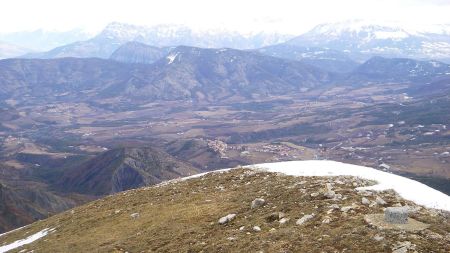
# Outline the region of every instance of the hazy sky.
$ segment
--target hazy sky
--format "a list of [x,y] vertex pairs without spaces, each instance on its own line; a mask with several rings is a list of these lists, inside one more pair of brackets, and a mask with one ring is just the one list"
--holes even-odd
[[143,25],[152,25],[165,23],[176,24],[185,24],[195,29],[202,30],[210,28],[221,28],[245,32],[266,30],[286,33],[297,34],[304,32],[319,23],[330,22],[352,19],[366,19],[378,21],[400,21],[411,25],[418,24],[450,24],[450,0],[309,0],[305,1],[297,0],[166,0],[159,1],[140,0],[6,0],[1,2],[0,17],[0,32],[8,32],[39,29],[63,31],[81,27],[95,33],[108,23],[114,21]]

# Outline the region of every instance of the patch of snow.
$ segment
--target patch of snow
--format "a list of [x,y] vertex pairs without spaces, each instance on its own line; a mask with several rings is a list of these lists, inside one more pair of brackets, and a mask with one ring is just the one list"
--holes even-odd
[[[372,186],[355,188],[360,191],[374,190],[372,191],[382,191],[391,189],[397,192],[403,198],[414,202],[419,205],[422,205],[428,208],[440,209],[450,212],[450,196],[445,194],[426,185],[411,179],[397,175],[367,167],[326,160],[312,160],[308,161],[296,161],[269,163],[250,165],[243,167],[246,168],[260,170],[271,172],[276,172],[294,176],[324,176],[328,177],[339,176],[352,176],[375,181],[379,183]],[[167,181],[151,187],[157,187],[194,178],[198,178],[211,173],[221,173],[229,171],[234,168],[229,168],[202,173],[182,178]]]
[[437,68],[442,66],[440,62],[432,61],[430,61],[430,62],[434,68]]
[[168,64],[172,64],[178,55],[178,53],[174,53],[176,54],[171,54],[167,56],[168,62]]
[[410,35],[403,31],[378,31],[374,32],[374,34],[377,39],[401,39],[409,37],[409,36]]
[[0,247],[0,253],[3,253],[22,246],[28,244],[32,243],[37,240],[45,236],[49,233],[54,231],[56,229],[52,228],[53,229],[46,228],[24,239],[18,240],[14,242],[7,245],[1,246]]
[[227,169],[223,169],[212,171],[210,171],[193,175],[185,177],[179,178],[174,179],[162,182],[156,185],[147,187],[147,189],[149,189],[153,187],[159,187],[178,182],[196,178],[202,177],[210,173],[222,173],[231,170],[231,168],[225,168]]
[[407,178],[367,167],[348,164],[332,161],[298,161],[258,164],[247,167],[260,169],[271,172],[277,172],[294,176],[343,176],[341,175],[352,176],[376,181],[379,183],[373,186],[356,188],[358,190],[367,190],[382,191],[392,189],[405,199],[415,202],[417,204],[430,208],[440,209],[450,211],[450,196],[447,195],[423,184]]

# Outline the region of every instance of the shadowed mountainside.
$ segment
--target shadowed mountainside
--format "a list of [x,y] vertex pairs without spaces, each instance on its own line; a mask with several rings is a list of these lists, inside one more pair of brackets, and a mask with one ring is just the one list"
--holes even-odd
[[195,174],[201,172],[187,163],[182,162],[162,151],[151,148],[119,148],[105,152],[81,165],[69,170],[65,172],[60,181],[59,186],[62,190],[70,192],[77,192],[85,194],[101,195],[105,195],[139,187],[156,184],[166,180]]

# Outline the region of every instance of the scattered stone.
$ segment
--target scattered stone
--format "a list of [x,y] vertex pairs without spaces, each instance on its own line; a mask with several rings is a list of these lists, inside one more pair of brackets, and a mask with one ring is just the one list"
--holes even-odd
[[339,209],[340,208],[339,205],[335,204],[333,204],[329,206],[329,208],[334,209]]
[[223,217],[219,219],[218,223],[222,225],[227,223],[234,219],[236,216],[236,214],[228,214],[228,215]]
[[409,213],[414,213],[419,212],[422,208],[423,207],[417,206],[412,207],[410,206],[405,206],[407,209],[408,207]]
[[335,194],[336,195],[334,191],[330,190],[326,192],[325,191],[324,195],[326,198],[331,199],[335,198]]
[[403,241],[405,242],[397,242],[392,249],[393,253],[406,253],[410,250],[415,250],[416,245],[408,241]]
[[327,191],[332,191],[332,184],[330,183],[326,183],[326,187]]
[[391,167],[388,165],[384,163],[383,163],[379,165],[380,168],[384,170],[390,170]]
[[342,181],[338,179],[333,182],[336,184],[343,185],[346,184]]
[[327,213],[328,214],[334,213],[333,212],[334,210],[338,210],[339,208],[340,207],[336,204],[332,204],[334,205],[329,206],[329,208],[332,208],[328,210]]
[[276,229],[274,228],[272,228],[268,231],[272,233],[276,231]]
[[266,217],[266,221],[269,222],[271,222],[282,219],[286,214],[282,212],[274,212],[276,213],[271,213],[270,215]]
[[315,193],[311,193],[310,196],[312,197],[316,197],[320,195],[320,193],[318,192],[313,192]]
[[368,198],[363,197],[361,203],[364,205],[370,205],[371,202],[367,199]]
[[382,205],[382,206],[387,204],[387,202],[381,198],[382,197],[377,196],[375,201],[378,205]]
[[253,231],[260,232],[261,230],[262,229],[258,226],[254,226],[253,229]]
[[322,223],[327,224],[331,222],[332,221],[331,217],[325,216],[323,221],[322,219]]
[[245,228],[245,226],[242,226],[238,229],[241,231],[243,231]]
[[118,214],[122,211],[120,210],[114,210],[116,211],[113,213]]
[[231,241],[234,241],[238,238],[234,237],[228,237],[227,239]]
[[133,219],[138,219],[140,216],[140,214],[138,213],[133,213],[129,216]]
[[279,223],[282,225],[287,223],[290,219],[288,218],[283,218],[279,220]]
[[267,222],[272,222],[278,220],[279,220],[285,217],[285,214],[282,212],[275,212],[273,213],[272,213],[268,216],[265,218]]
[[369,196],[373,195],[371,191],[363,190],[357,190],[357,192],[358,194],[366,197]]
[[268,222],[272,222],[278,220],[279,218],[279,216],[277,212],[273,213],[266,217],[266,221]]
[[378,235],[376,235],[372,238],[376,241],[380,241],[384,240],[384,237],[381,236],[377,234]]
[[441,235],[432,231],[426,231],[426,237],[433,240],[442,240],[444,237]]
[[72,215],[75,214],[75,210],[72,209],[70,212]]
[[261,198],[256,198],[256,199],[252,201],[251,206],[252,209],[261,207],[262,206],[265,204],[265,200]]
[[301,225],[310,220],[316,215],[314,213],[310,215],[305,215],[301,218],[296,221],[297,226],[298,225]]
[[347,212],[354,208],[353,206],[345,206],[340,209],[341,211],[346,213]]
[[408,221],[408,208],[402,207],[389,207],[385,209],[384,216],[385,221],[389,223],[398,224],[406,224]]

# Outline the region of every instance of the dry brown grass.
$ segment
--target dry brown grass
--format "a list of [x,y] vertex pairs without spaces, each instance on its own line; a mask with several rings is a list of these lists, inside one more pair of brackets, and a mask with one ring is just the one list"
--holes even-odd
[[[361,197],[354,191],[353,178],[341,179],[349,183],[344,185],[334,184],[335,192],[342,194],[347,199],[338,201],[326,199],[321,195],[317,197],[311,197],[310,193],[323,191],[327,181],[334,182],[332,178],[308,178],[283,176],[262,172],[254,173],[250,170],[238,169],[230,172],[209,174],[203,177],[155,187],[143,188],[122,193],[99,200],[63,213],[33,224],[23,229],[0,238],[0,245],[21,239],[44,228],[57,228],[55,232],[34,243],[23,247],[34,252],[257,252],[261,250],[265,252],[390,252],[393,245],[399,241],[409,241],[415,245],[418,252],[449,252],[450,238],[450,220],[440,215],[434,215],[425,209],[415,214],[414,218],[431,225],[429,229],[420,232],[382,231],[367,225],[364,221],[365,214],[382,212],[382,207],[368,207],[360,205]],[[276,221],[270,222],[266,218],[274,212],[284,212],[290,220],[287,224],[281,225]],[[337,209],[328,215],[329,206],[335,203],[342,207],[356,203],[358,207],[346,214]],[[391,192],[379,194],[390,204],[412,204],[400,199]],[[236,218],[227,225],[218,225],[218,219],[230,213],[237,213]],[[258,209],[250,209],[251,201],[259,196],[266,200],[266,205]],[[301,226],[295,224],[296,219],[311,213],[317,214],[312,220]],[[327,215],[333,220],[328,224],[321,223]],[[256,232],[251,229],[255,225],[261,226],[262,231]],[[373,239],[375,235],[383,236],[385,240],[377,241]],[[441,238],[433,240],[428,239],[434,234],[438,234]],[[136,219],[129,217],[133,213],[139,213],[140,217]],[[370,183],[366,181],[357,180],[361,186]],[[238,230],[242,226],[246,226],[243,231]],[[375,196],[368,196],[372,201]]]

